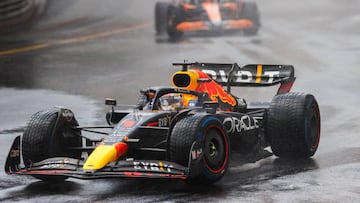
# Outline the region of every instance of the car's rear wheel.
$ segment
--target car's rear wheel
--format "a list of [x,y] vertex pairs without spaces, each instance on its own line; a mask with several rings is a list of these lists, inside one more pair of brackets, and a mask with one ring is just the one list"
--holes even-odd
[[[188,182],[205,183],[213,183],[220,180],[226,172],[228,166],[230,149],[228,137],[224,131],[221,121],[215,117],[205,114],[199,114],[183,118],[177,122],[174,127],[168,141],[169,159],[184,166],[188,166],[190,161],[192,165],[190,167],[190,175],[187,180]],[[198,145],[196,150],[192,149],[194,143]]]
[[[72,147],[82,147],[82,140],[80,131],[74,129],[71,127],[79,125],[78,124],[74,117],[66,121],[58,115],[60,113],[59,109],[52,109],[40,111],[32,115],[24,132],[22,138],[22,154],[24,163],[26,167],[31,167],[32,164],[43,160],[47,158],[58,156],[76,158],[81,158],[81,152]],[[57,181],[67,179],[63,176],[58,176],[34,175],[36,178],[49,181]]]
[[244,29],[244,34],[247,35],[256,35],[260,27],[260,15],[256,2],[251,2],[245,1],[247,2],[244,2],[242,10],[240,13],[240,18],[243,19],[247,19],[254,23],[253,24],[254,26],[250,28]]
[[157,35],[166,34],[167,30],[167,21],[168,9],[170,5],[168,2],[157,2],[155,6],[155,25],[156,33]]
[[177,40],[181,38],[185,34],[181,31],[177,30],[177,25],[182,22],[184,21],[184,13],[181,7],[177,6],[169,6],[168,10],[167,21],[167,31],[169,36],[171,40]]
[[268,111],[267,131],[267,135],[270,140],[271,149],[276,156],[287,158],[307,158],[314,155],[318,147],[320,138],[320,113],[317,101],[313,95],[301,93],[286,93],[274,97]]

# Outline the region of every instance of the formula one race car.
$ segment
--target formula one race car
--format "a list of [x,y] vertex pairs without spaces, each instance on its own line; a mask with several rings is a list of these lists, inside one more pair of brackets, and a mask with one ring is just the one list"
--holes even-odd
[[[185,62],[172,64],[183,68],[172,75],[172,87],[151,87],[140,91],[140,95],[136,106],[129,110],[119,110],[114,99],[106,99],[106,104],[113,106],[105,116],[109,125],[101,126],[79,126],[72,111],[62,107],[37,112],[32,116],[24,133],[15,139],[5,164],[6,174],[30,175],[46,181],[59,181],[70,177],[84,179],[129,177],[134,178],[159,178],[180,179],[188,182],[213,183],[221,179],[227,171],[231,153],[237,153],[245,157],[253,157],[247,161],[253,162],[262,158],[265,151],[269,154],[289,158],[307,158],[313,156],[319,146],[320,132],[320,113],[316,99],[310,94],[289,92],[295,79],[293,65],[248,65],[240,67],[236,64],[192,63]],[[271,102],[260,106],[247,104],[246,100],[231,93],[232,89],[239,86],[271,86],[279,84],[279,88]],[[83,133],[95,133],[100,135],[100,139],[90,138]],[[108,133],[102,129],[109,129]]]
[[157,2],[155,8],[155,26],[157,34],[160,35],[167,32],[171,39],[176,39],[181,38],[184,32],[209,31],[216,33],[233,30],[242,30],[247,35],[254,35],[257,33],[260,26],[260,20],[258,8],[256,2],[239,0],[179,0],[172,3],[164,2]]

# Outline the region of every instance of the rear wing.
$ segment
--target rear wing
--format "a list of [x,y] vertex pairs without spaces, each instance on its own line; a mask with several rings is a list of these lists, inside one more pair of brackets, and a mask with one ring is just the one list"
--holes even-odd
[[291,65],[277,65],[255,64],[251,64],[240,67],[237,63],[231,64],[209,63],[187,62],[182,63],[173,63],[174,66],[183,66],[182,71],[186,71],[189,69],[198,69],[205,73],[219,84],[227,87],[227,91],[231,93],[231,87],[234,86],[253,86],[251,87],[269,86],[280,84],[277,94],[289,92],[295,80],[294,72],[294,67]]

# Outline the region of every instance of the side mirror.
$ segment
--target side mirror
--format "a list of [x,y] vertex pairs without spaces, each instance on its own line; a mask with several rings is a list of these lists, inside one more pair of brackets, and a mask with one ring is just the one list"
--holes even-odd
[[108,112],[106,115],[106,119],[109,125],[111,125],[112,118],[114,113],[114,106],[116,106],[117,102],[116,103],[116,99],[111,98],[107,98],[105,99],[105,103],[106,105],[110,105],[112,106],[111,108],[111,112]]
[[117,104],[117,103],[116,99],[110,98],[106,98],[105,101],[106,106],[107,105],[116,106]]

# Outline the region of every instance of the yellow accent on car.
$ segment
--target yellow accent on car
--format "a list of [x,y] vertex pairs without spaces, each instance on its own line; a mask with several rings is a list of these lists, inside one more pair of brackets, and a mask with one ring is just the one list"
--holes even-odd
[[100,145],[92,152],[86,161],[83,167],[84,170],[97,170],[102,168],[108,164],[109,163],[114,161],[118,158],[116,149],[114,146]]
[[256,83],[260,83],[261,82],[262,70],[262,65],[260,64],[258,65],[257,66],[256,81]]
[[172,84],[174,87],[183,88],[190,90],[194,90],[198,87],[198,83],[197,80],[199,79],[199,75],[194,71],[190,70],[188,71],[181,71],[175,72],[172,76]]

